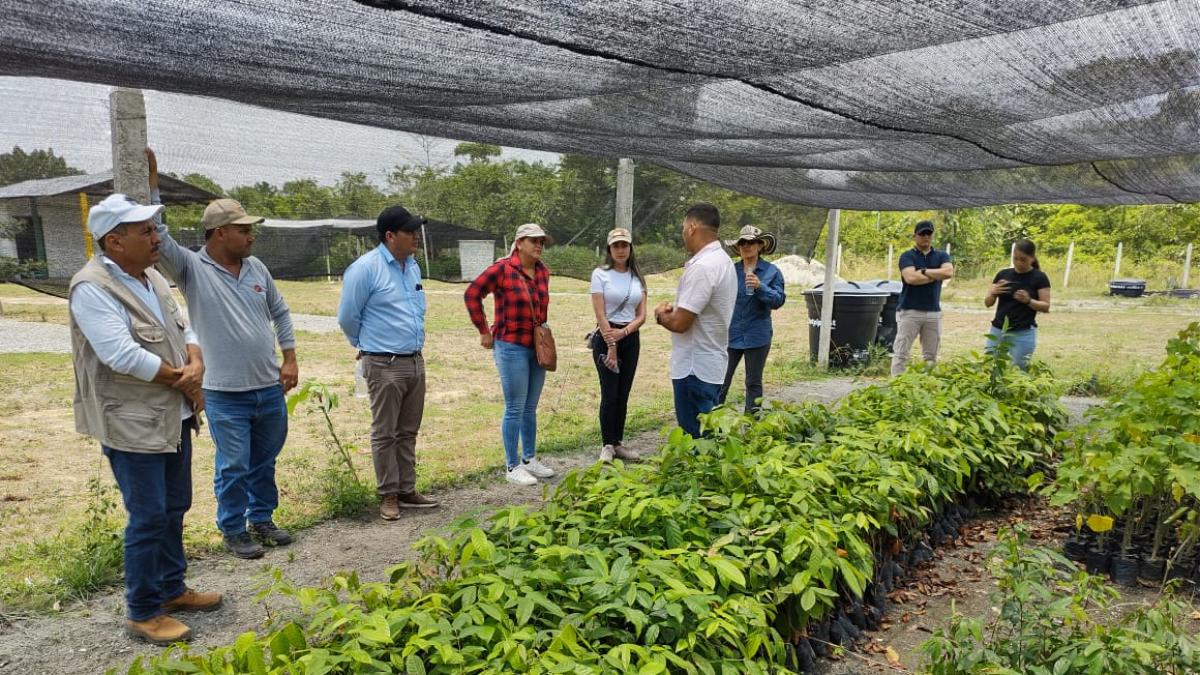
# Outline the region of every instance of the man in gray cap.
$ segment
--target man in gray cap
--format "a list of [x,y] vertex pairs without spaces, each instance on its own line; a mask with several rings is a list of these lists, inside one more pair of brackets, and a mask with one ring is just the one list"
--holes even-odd
[[[161,240],[162,266],[182,290],[202,349],[211,356],[203,384],[210,430],[216,447],[214,486],[217,504],[217,522],[227,548],[237,557],[253,559],[265,554],[260,542],[273,546],[289,545],[293,538],[273,523],[273,513],[279,504],[274,465],[288,434],[288,418],[284,393],[297,384],[298,370],[290,311],[265,264],[251,254],[257,228],[265,219],[248,215],[236,200],[219,198],[208,205],[200,221],[205,231],[205,246],[195,253],[175,242],[159,219],[157,233]],[[152,201],[158,201],[157,168],[152,151],[148,151]],[[282,363],[277,361],[276,342],[282,353]]]
[[161,212],[162,206],[145,206],[122,194],[112,195],[90,209],[87,225],[99,251],[71,280],[69,295],[70,328],[75,378],[74,408],[77,432],[96,437],[108,459],[129,518],[123,535],[127,633],[159,645],[190,639],[192,630],[169,614],[174,612],[215,610],[222,604],[221,594],[194,592],[183,583],[187,565],[183,542],[183,519],[192,502],[190,431],[198,428],[196,414],[205,406],[201,387],[204,365],[198,343],[165,280],[152,266],[159,260],[160,241],[152,220]]

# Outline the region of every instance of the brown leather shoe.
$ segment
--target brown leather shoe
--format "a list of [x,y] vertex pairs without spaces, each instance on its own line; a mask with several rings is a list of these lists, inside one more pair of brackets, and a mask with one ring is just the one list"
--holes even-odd
[[216,592],[209,592],[203,593],[187,588],[181,595],[162,604],[163,610],[168,612],[189,611],[213,611],[219,608],[222,604],[223,599],[221,594]]
[[395,494],[383,495],[380,507],[380,516],[385,520],[393,521],[399,519],[400,515],[399,496]]
[[190,640],[193,635],[189,627],[168,615],[163,614],[144,621],[134,621],[130,620],[126,622],[126,632],[132,637],[146,641],[159,646],[166,646],[177,642]]
[[625,461],[633,462],[640,461],[640,457],[637,451],[634,450],[622,445],[615,445],[613,451],[615,457]]
[[400,508],[433,508],[439,506],[438,502],[422,495],[414,490],[412,493],[398,495],[398,504]]

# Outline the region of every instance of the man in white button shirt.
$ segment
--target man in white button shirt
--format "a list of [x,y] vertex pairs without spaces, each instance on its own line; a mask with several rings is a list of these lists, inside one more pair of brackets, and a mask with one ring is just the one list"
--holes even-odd
[[151,267],[158,261],[159,239],[153,219],[163,207],[141,205],[123,194],[114,194],[90,209],[88,226],[100,252],[72,278],[69,296],[70,325],[76,386],[74,398],[76,430],[97,439],[111,467],[129,517],[124,537],[126,628],[131,635],[161,645],[191,638],[191,630],[169,614],[187,611],[212,611],[222,604],[221,594],[194,592],[183,583],[187,565],[183,544],[183,519],[192,502],[190,431],[198,428],[196,414],[203,409],[202,381],[204,369],[200,348],[164,278]]
[[711,411],[718,402],[728,360],[729,327],[736,303],[738,283],[733,261],[722,248],[718,238],[720,219],[718,208],[702,201],[690,207],[683,218],[682,233],[684,244],[691,257],[685,264],[674,303],[663,301],[654,310],[655,320],[672,333],[672,350],[670,366],[677,422],[682,429],[694,437],[700,437],[699,414]]

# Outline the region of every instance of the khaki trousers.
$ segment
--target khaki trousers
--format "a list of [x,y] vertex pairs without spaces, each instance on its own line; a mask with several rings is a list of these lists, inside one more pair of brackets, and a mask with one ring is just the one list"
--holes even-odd
[[906,371],[910,358],[910,352],[914,342],[919,335],[924,360],[931,364],[936,363],[942,323],[942,311],[900,310],[897,314],[897,332],[894,344],[894,352],[891,367],[891,375],[897,375]]
[[372,414],[371,439],[372,456],[377,482],[377,493],[381,496],[392,494],[408,494],[415,491],[416,475],[415,443],[422,420],[426,385],[425,371],[423,359],[419,354],[409,357],[363,356],[363,374],[367,382]]

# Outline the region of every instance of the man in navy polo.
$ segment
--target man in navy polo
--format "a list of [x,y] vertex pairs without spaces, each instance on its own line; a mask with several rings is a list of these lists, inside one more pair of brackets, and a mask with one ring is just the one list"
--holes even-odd
[[936,362],[941,333],[942,315],[940,304],[940,294],[943,281],[953,278],[954,270],[948,252],[932,249],[934,227],[930,220],[921,220],[914,227],[914,247],[900,255],[899,264],[903,286],[896,312],[897,327],[891,371],[892,375],[900,374],[907,368],[913,343],[919,334],[924,361],[931,364]]

